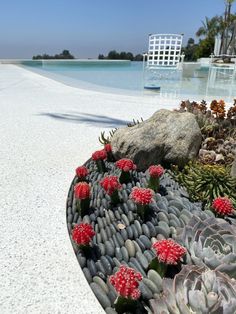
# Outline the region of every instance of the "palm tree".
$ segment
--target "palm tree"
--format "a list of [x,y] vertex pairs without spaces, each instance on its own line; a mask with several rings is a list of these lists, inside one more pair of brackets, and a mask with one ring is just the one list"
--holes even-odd
[[[232,41],[234,41],[235,33],[235,16],[231,14],[231,12],[232,4],[236,1],[234,0],[224,0],[225,6],[224,18],[222,22],[222,28],[223,26],[221,37],[221,54],[227,54],[227,52]],[[230,30],[231,32],[231,37],[230,34]]]
[[219,33],[220,29],[220,17],[218,16],[214,16],[214,17],[210,19],[211,18],[205,17],[205,21],[202,21],[202,25],[203,24],[198,30],[196,33],[196,36],[200,37],[203,36],[207,38],[213,38]]

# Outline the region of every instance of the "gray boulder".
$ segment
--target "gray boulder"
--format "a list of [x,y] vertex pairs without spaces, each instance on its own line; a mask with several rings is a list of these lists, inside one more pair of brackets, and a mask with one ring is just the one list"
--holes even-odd
[[137,165],[138,169],[143,170],[152,164],[157,164],[161,163],[165,166],[172,164],[175,164],[181,167],[185,165],[185,163],[197,156],[200,146],[202,138],[201,132],[195,117],[192,113],[180,113],[163,109],[158,111],[151,117],[147,120],[132,127],[128,127],[117,130],[112,138],[112,142],[111,142],[114,155],[117,159],[126,157],[132,159]]

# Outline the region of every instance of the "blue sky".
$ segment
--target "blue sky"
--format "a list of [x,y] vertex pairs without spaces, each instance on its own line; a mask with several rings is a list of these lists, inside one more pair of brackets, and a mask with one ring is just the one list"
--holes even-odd
[[[49,54],[54,54],[68,48],[78,58],[97,57],[99,53],[107,54],[110,50],[129,51],[136,53],[147,51],[148,33],[184,33],[184,44],[189,37],[193,37],[197,29],[201,26],[201,22],[206,16],[210,17],[224,12],[224,0],[171,0],[167,1],[149,0],[122,0],[118,1],[110,0],[42,0],[38,1],[30,0],[0,0],[0,58],[30,58],[35,54],[41,54],[45,52]],[[232,12],[236,12],[236,7],[234,3]]]

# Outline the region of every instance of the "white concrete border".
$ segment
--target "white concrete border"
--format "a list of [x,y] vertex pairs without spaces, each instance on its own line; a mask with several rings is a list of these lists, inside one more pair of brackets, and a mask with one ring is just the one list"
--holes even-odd
[[70,87],[13,65],[0,64],[0,132],[1,136],[0,155],[0,226],[1,230],[0,253],[0,314],[19,313],[81,313],[103,313],[101,306],[91,291],[85,279],[74,254],[67,231],[65,204],[68,190],[74,175],[74,169],[88,159],[93,151],[99,148],[98,137],[101,131],[119,125],[121,120],[131,120],[132,118],[149,117],[153,112],[162,107],[171,108],[177,107],[178,102],[169,100],[162,101],[154,96],[142,97],[125,96],[99,93]]

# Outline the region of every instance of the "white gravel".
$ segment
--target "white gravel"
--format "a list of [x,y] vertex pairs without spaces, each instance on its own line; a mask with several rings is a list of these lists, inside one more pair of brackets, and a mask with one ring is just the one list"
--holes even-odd
[[102,308],[91,291],[83,275],[73,251],[67,231],[66,222],[65,206],[67,194],[76,167],[88,159],[93,151],[100,148],[98,137],[102,130],[107,130],[119,125],[122,121],[148,117],[159,108],[174,108],[178,106],[178,101],[162,100],[154,96],[144,96],[136,97],[102,93],[84,90],[70,87],[13,65],[0,64],[0,134],[1,138],[0,149],[0,234],[1,238],[0,245],[0,313],[44,313],[103,313]]

